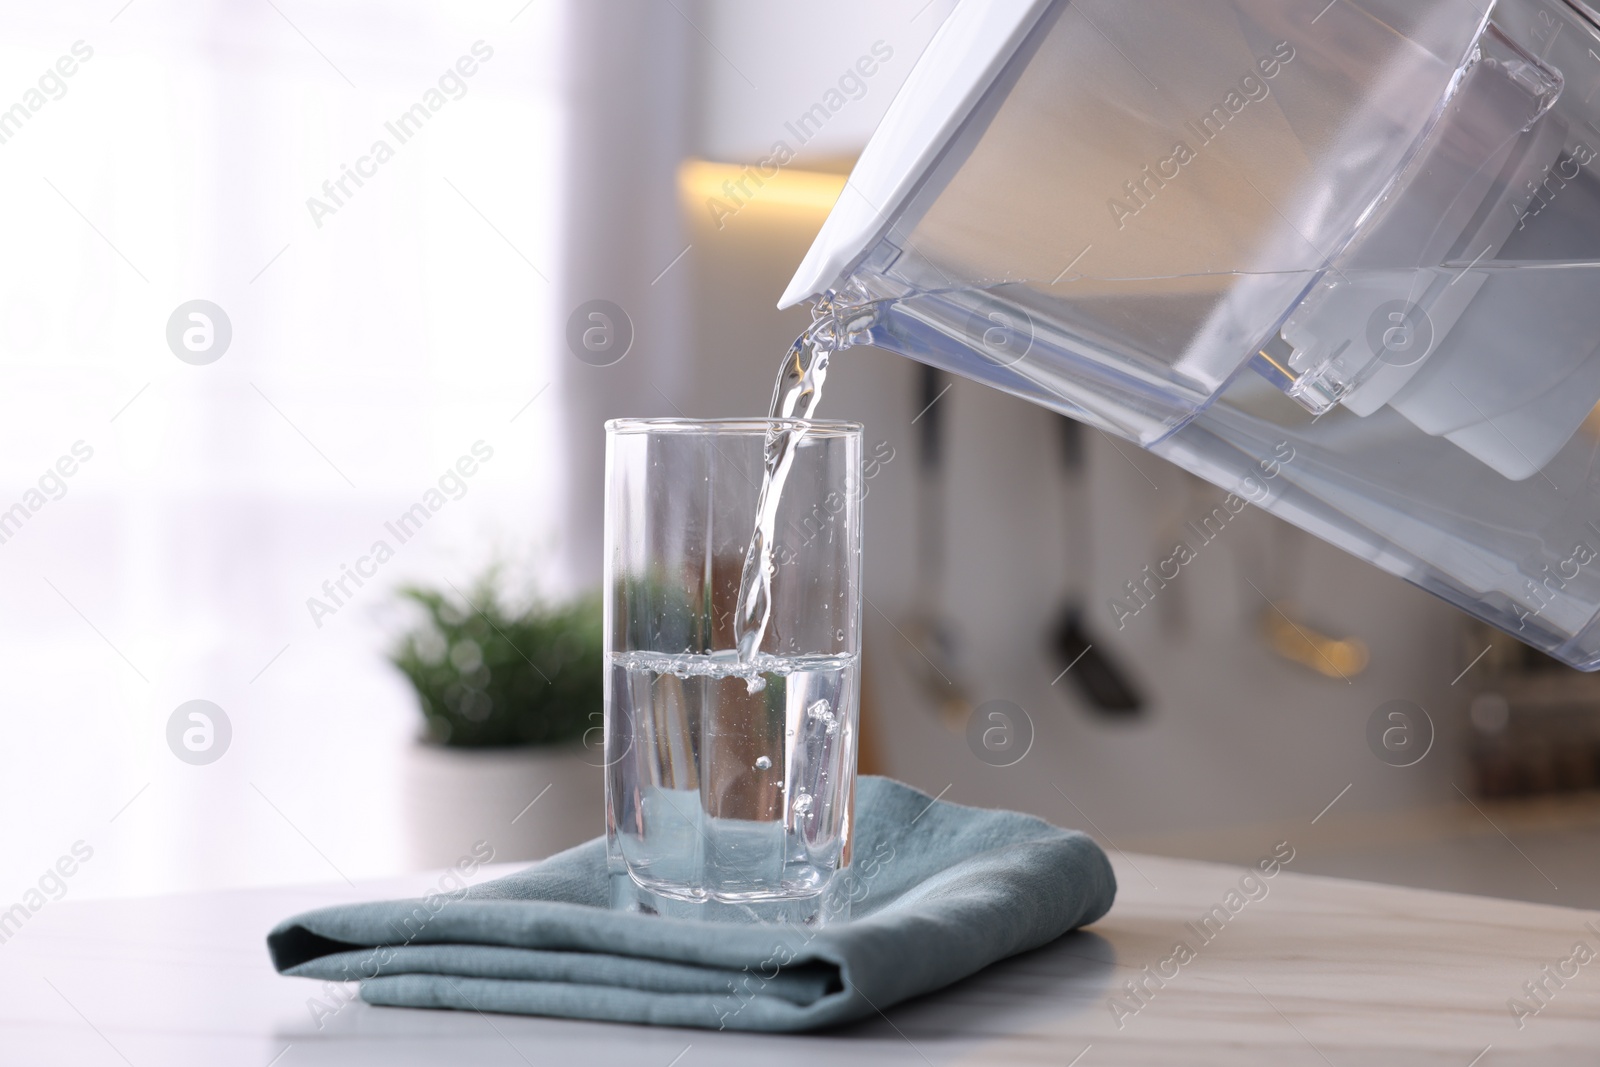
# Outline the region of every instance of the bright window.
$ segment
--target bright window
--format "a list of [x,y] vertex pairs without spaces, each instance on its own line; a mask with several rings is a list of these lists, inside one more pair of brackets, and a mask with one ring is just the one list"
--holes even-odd
[[[464,586],[492,553],[554,589],[562,579],[548,570],[561,463],[550,351],[559,105],[553,75],[554,5],[286,0],[204,6],[140,0],[87,17],[78,5],[35,5],[8,13],[0,40],[0,187],[7,208],[0,262],[0,756],[0,897],[8,901],[78,838],[96,851],[75,883],[85,895],[359,877],[404,867],[406,846],[391,814],[404,799],[402,763],[417,727],[406,688],[382,661],[391,588],[408,579]],[[185,766],[166,746],[166,722],[180,703],[212,700],[231,720],[230,751],[214,766]],[[389,527],[433,488],[445,502],[402,542]],[[225,313],[232,339],[213,363],[223,324],[207,307],[177,316],[177,356],[167,337],[174,312],[191,300],[209,300]],[[312,619],[310,597],[334,610]],[[358,588],[344,567],[369,572]]]

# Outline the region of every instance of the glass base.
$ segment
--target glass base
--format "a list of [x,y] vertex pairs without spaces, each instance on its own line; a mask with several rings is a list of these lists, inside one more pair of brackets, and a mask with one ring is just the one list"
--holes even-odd
[[850,919],[851,899],[847,887],[849,880],[841,871],[819,892],[802,896],[779,896],[740,900],[725,900],[714,897],[693,898],[665,893],[642,885],[626,872],[613,872],[610,876],[610,896],[612,909],[665,917],[740,924],[782,924],[815,929],[846,922]]

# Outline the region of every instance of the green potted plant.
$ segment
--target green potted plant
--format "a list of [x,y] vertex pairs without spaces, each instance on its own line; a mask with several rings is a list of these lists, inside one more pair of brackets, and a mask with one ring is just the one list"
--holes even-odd
[[408,828],[414,862],[421,867],[453,863],[482,840],[494,847],[496,860],[536,859],[603,832],[601,730],[603,702],[603,625],[600,599],[596,594],[561,604],[536,600],[519,607],[505,598],[497,569],[491,569],[465,592],[409,586],[398,593],[416,614],[416,622],[392,647],[389,658],[414,690],[424,726],[407,775]]
[[428,742],[466,748],[558,744],[580,741],[587,730],[598,725],[603,696],[602,606],[598,595],[555,606],[536,604],[518,611],[499,598],[493,571],[463,597],[415,586],[402,589],[400,595],[423,610],[422,622],[403,637],[391,655],[391,662],[409,679],[419,698]]

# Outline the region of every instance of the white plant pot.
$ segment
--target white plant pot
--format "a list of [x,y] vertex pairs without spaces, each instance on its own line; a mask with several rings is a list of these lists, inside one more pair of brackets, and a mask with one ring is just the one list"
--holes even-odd
[[473,853],[478,841],[492,846],[494,862],[540,859],[604,833],[603,774],[597,755],[580,746],[497,749],[455,749],[418,743],[410,748],[404,774],[404,809],[409,856],[414,869],[430,869],[454,864]]

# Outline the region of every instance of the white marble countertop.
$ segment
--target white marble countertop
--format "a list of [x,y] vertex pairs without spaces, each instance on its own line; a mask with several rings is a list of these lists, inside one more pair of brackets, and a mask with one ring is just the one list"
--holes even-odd
[[[424,891],[429,876],[384,883],[228,892],[131,900],[47,903],[0,947],[0,1064],[157,1065],[563,1064],[683,1067],[873,1062],[880,1065],[1021,1064],[1086,1067],[1114,1064],[1428,1065],[1486,1067],[1507,1063],[1594,1064],[1600,1051],[1600,913],[1283,873],[1231,901],[1245,869],[1135,855],[1115,860],[1121,889],[1113,912],[1094,927],[862,1024],[825,1034],[764,1036],[368,1006],[356,1000],[325,1011],[350,989],[276,976],[268,963],[263,934],[280,919],[311,906]],[[1193,928],[1215,905],[1237,909],[1207,942]],[[1148,991],[1142,1003],[1129,997],[1124,984],[1140,979]],[[1509,1004],[1515,997],[1531,1011],[1519,1027]],[[1580,941],[1597,954],[1591,963],[1573,962]],[[1186,963],[1172,957],[1179,940],[1193,949]],[[1523,986],[1541,981],[1547,991],[1536,1001]],[[311,1003],[324,1003],[320,1027]]]

